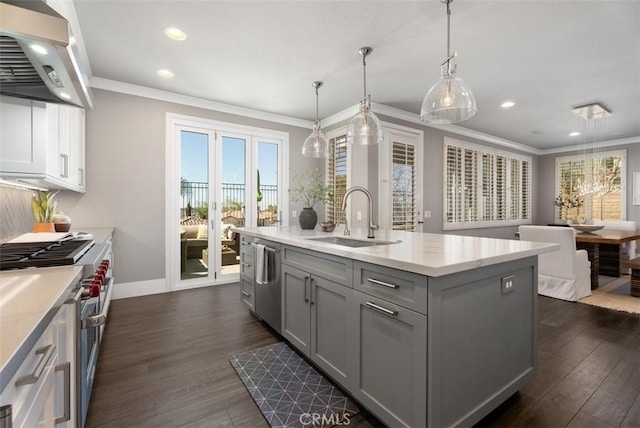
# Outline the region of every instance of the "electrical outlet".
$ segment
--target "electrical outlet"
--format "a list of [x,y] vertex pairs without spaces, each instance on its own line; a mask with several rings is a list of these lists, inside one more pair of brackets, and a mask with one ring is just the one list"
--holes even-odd
[[362,220],[362,211],[357,211],[357,219],[358,221]]
[[515,275],[508,275],[510,276],[502,277],[501,280],[501,290],[502,294],[506,294],[512,292],[514,288],[514,283]]
[[297,212],[296,210],[292,210],[292,216],[293,218],[297,217]]
[[426,219],[430,219],[431,217],[431,211],[424,211],[424,218]]

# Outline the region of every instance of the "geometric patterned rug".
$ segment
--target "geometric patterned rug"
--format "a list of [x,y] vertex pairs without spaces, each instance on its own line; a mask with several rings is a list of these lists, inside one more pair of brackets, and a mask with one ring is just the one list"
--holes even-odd
[[305,361],[284,342],[280,342],[265,347],[233,356],[230,362],[265,418],[272,428],[283,427],[297,427],[347,425],[351,417],[360,411],[353,402]]

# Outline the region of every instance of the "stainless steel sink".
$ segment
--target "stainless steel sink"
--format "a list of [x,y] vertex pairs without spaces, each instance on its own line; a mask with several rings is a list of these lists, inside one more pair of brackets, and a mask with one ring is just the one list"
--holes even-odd
[[352,247],[364,247],[394,244],[400,241],[383,241],[370,239],[364,240],[360,239],[343,237],[333,236],[327,236],[329,237],[310,238],[306,238],[309,240],[318,242],[331,244]]

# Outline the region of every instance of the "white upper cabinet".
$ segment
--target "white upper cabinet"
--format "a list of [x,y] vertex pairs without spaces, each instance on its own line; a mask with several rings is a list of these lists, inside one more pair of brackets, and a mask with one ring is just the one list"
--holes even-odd
[[0,178],[47,189],[62,189],[85,192],[85,114],[83,109],[67,105],[47,103],[10,97],[0,97]]

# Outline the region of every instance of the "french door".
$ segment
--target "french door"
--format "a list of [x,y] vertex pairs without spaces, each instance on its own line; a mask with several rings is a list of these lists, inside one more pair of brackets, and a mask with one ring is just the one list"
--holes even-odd
[[239,277],[239,238],[231,227],[266,227],[282,224],[287,202],[285,186],[288,134],[273,131],[169,114],[167,124],[167,249],[166,254],[168,289],[175,290],[237,281]]

